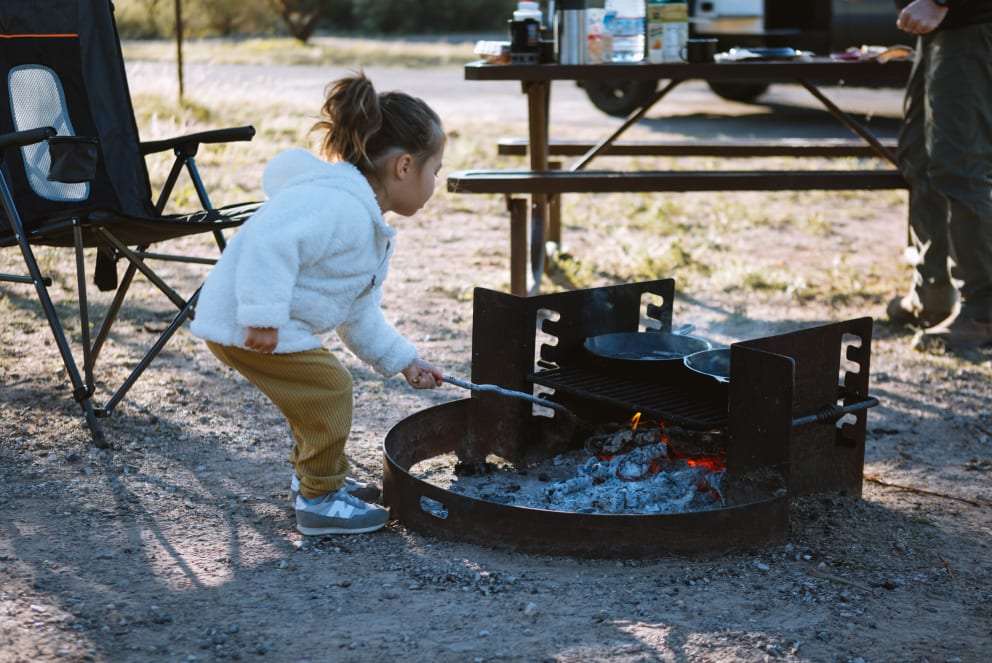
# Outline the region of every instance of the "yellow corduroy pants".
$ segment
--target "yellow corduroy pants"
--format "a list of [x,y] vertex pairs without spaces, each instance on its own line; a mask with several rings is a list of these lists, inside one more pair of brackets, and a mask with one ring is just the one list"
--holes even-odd
[[331,352],[324,347],[302,352],[278,354],[265,354],[240,348],[207,342],[207,346],[220,361],[238,371],[269,398],[287,419],[295,439],[290,458],[300,482],[300,491],[304,497],[313,498],[339,489],[350,471],[350,463],[343,450],[352,426],[353,400],[353,385],[350,373]]

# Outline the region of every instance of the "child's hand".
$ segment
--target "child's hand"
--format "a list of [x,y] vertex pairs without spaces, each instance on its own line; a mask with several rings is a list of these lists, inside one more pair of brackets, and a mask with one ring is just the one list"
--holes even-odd
[[420,359],[416,359],[401,371],[410,386],[416,389],[433,389],[441,385],[443,381],[443,373],[431,363]]
[[246,348],[262,353],[272,353],[275,349],[278,343],[278,329],[269,327],[248,327],[244,343]]

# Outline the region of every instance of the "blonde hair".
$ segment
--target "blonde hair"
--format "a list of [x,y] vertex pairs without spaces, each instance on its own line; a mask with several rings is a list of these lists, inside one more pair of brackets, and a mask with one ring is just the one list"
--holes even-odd
[[379,93],[362,71],[340,79],[328,85],[324,103],[321,108],[321,119],[312,126],[311,132],[324,131],[319,154],[329,161],[345,161],[354,165],[366,175],[375,175],[380,159],[398,150],[411,154],[418,163],[423,163],[441,147],[444,137],[440,117],[422,100],[405,93],[394,91]]

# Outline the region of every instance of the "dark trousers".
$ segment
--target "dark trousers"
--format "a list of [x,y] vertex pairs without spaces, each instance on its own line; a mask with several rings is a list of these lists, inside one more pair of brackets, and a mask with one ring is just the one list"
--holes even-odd
[[899,138],[899,154],[904,174],[910,186],[909,221],[917,258],[914,286],[925,309],[950,310],[956,296],[954,278],[959,284],[962,315],[984,321],[992,320],[992,23],[961,28],[938,31],[918,38],[917,55],[904,99],[904,118]]

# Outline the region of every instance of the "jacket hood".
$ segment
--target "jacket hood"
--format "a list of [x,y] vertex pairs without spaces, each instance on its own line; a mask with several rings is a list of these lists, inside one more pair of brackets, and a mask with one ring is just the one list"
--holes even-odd
[[263,191],[269,199],[292,187],[314,185],[324,188],[333,188],[354,193],[374,217],[382,218],[382,211],[378,206],[374,192],[364,175],[352,164],[345,162],[330,163],[315,156],[303,148],[293,148],[276,155],[267,165],[263,174],[262,183]]

